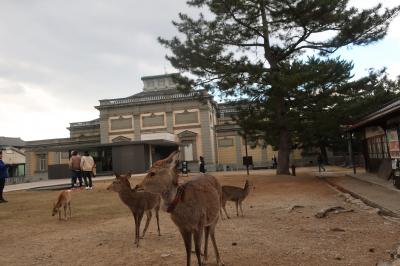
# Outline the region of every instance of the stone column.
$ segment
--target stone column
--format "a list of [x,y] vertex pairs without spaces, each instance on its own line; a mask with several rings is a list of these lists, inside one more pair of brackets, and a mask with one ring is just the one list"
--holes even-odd
[[141,122],[140,119],[140,114],[134,114],[134,140],[141,140],[141,136],[140,123]]
[[[215,137],[211,134],[210,125],[209,114],[208,109],[208,105],[207,108],[200,109],[200,114],[201,134],[202,148],[203,152],[202,156],[204,157],[207,171],[215,171],[216,169],[215,152],[214,154],[213,143],[211,139],[213,137]],[[199,157],[201,154],[196,155]],[[196,159],[199,160],[199,158]]]
[[167,129],[168,133],[174,134],[173,129],[173,113],[171,112],[166,112],[166,119]]
[[100,139],[102,144],[105,143],[109,143],[109,129],[108,116],[102,115],[100,115]]

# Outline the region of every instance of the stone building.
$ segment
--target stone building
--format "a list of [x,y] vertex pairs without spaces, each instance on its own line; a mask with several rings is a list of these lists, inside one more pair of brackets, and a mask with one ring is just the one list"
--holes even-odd
[[[33,141],[27,142],[27,176],[38,176],[42,179],[47,178],[64,178],[68,176],[68,169],[67,164],[70,152],[76,150],[81,152],[88,150],[96,160],[97,172],[106,174],[118,171],[144,172],[154,161],[165,157],[173,150],[180,147],[182,160],[188,161],[189,169],[194,172],[199,171],[198,161],[200,156],[204,156],[207,171],[244,169],[243,160],[245,153],[244,139],[238,134],[240,129],[232,119],[236,111],[233,107],[226,104],[217,104],[206,91],[192,91],[186,94],[179,92],[173,80],[173,74],[141,77],[144,85],[142,92],[123,98],[99,100],[99,105],[94,107],[99,111],[99,118],[92,121],[69,123],[70,138]],[[248,144],[248,154],[252,159],[254,168],[271,166],[271,158],[275,153],[270,146],[264,144],[252,148]],[[293,159],[298,159],[299,153],[294,152]]]
[[7,179],[7,182],[15,182],[12,178],[16,178],[25,176],[25,142],[20,138],[0,137],[0,148],[3,152],[3,161],[6,163],[12,165],[9,169],[9,179]]

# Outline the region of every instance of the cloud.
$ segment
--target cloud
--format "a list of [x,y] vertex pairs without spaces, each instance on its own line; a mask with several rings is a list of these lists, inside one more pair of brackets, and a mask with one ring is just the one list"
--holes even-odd
[[[170,22],[177,18],[179,12],[197,14],[199,10],[186,7],[186,0],[159,0],[155,1],[129,0],[110,1],[106,0],[67,1],[55,0],[37,0],[25,1],[3,0],[0,4],[0,35],[2,39],[0,43],[0,92],[2,104],[0,110],[6,117],[4,121],[6,127],[1,129],[0,135],[20,136],[26,139],[61,137],[68,137],[67,127],[70,122],[89,120],[98,117],[98,112],[94,107],[99,99],[125,97],[141,91],[143,85],[140,77],[147,75],[154,75],[174,71],[164,56],[168,51],[156,41],[158,36],[169,38],[179,33]],[[387,37],[387,41],[399,43],[399,18],[395,19]],[[376,1],[352,1],[359,6],[376,3]],[[389,0],[384,3],[396,4],[396,0]],[[365,63],[365,68],[374,67],[369,63]],[[393,52],[393,60],[398,60]]]

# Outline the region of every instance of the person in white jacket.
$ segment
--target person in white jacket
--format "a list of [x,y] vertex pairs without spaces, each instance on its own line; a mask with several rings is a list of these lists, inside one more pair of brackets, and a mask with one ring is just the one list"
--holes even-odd
[[91,190],[92,188],[92,181],[93,169],[95,168],[95,164],[94,160],[92,156],[90,156],[88,151],[85,151],[84,154],[85,155],[81,157],[81,164],[80,164],[82,172],[83,172],[84,181],[87,189]]

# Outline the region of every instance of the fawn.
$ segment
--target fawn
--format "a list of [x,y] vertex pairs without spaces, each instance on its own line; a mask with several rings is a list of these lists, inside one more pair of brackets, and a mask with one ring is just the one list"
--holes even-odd
[[63,190],[59,195],[57,199],[57,202],[54,203],[52,212],[52,216],[54,216],[58,211],[59,216],[59,220],[61,220],[61,207],[65,208],[64,209],[64,212],[65,220],[67,220],[67,206],[69,210],[69,214],[70,218],[72,217],[71,206],[71,191],[69,190]]
[[179,229],[185,244],[187,262],[187,266],[191,265],[191,255],[192,235],[194,236],[195,250],[198,262],[198,265],[203,265],[201,259],[201,246],[203,230],[205,235],[204,258],[204,263],[206,263],[208,256],[208,239],[211,235],[211,240],[214,247],[217,265],[223,265],[220,259],[215,237],[215,228],[218,221],[222,194],[221,186],[216,178],[210,175],[202,175],[194,177],[189,181],[179,186],[178,183],[178,175],[176,169],[178,158],[178,152],[174,151],[161,165],[153,165],[141,184],[145,191],[161,194],[164,204],[163,209],[167,207],[167,212],[171,213],[171,218]]
[[[237,214],[237,216],[239,216],[238,207],[239,205],[242,216],[245,216],[243,215],[242,204],[243,200],[248,196],[252,187],[254,188],[249,180],[246,180],[245,185],[243,189],[239,187],[231,186],[222,186],[222,204],[221,206],[225,213],[228,219],[230,219],[229,215],[227,213],[225,206],[227,201],[231,201],[235,202]],[[220,210],[221,216],[222,218],[222,210]]]
[[140,230],[140,226],[142,218],[144,213],[146,213],[147,218],[145,226],[142,237],[144,237],[149,225],[150,221],[152,217],[152,209],[155,209],[158,230],[158,234],[160,237],[159,217],[160,199],[160,195],[144,191],[140,192],[131,189],[129,180],[132,174],[128,173],[127,175],[122,175],[116,174],[116,178],[110,185],[107,189],[113,191],[118,192],[120,198],[123,203],[129,207],[134,217],[135,227],[135,244],[139,247]]

